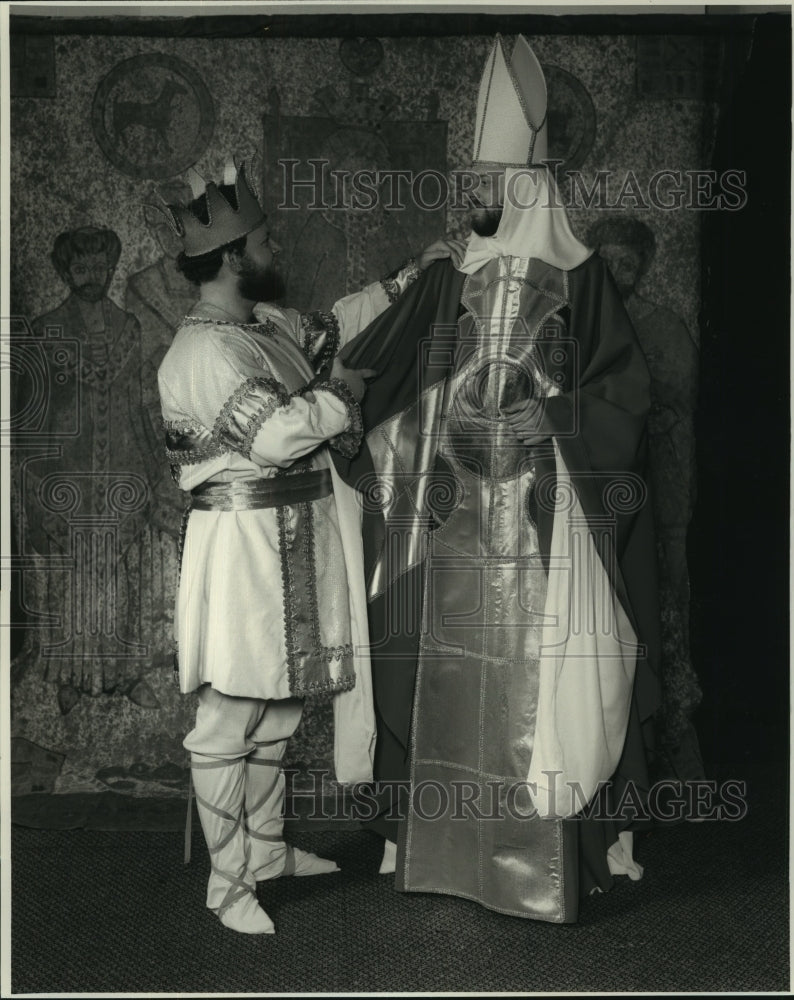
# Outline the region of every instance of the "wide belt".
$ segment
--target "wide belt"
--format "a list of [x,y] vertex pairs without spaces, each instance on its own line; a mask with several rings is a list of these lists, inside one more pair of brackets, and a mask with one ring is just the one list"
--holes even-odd
[[330,495],[332,491],[331,470],[321,469],[281,477],[220,483],[209,482],[202,484],[191,491],[190,509],[202,511],[239,511],[279,507],[321,499]]

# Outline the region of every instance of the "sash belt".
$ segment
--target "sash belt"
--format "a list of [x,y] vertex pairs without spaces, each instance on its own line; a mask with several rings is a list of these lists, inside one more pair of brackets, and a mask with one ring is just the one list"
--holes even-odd
[[[332,494],[332,481],[330,469],[320,469],[281,477],[224,483],[204,483],[192,490],[190,502],[183,514],[178,545],[178,569],[180,573],[189,516],[192,510],[211,511],[234,511],[273,508],[321,499]],[[173,667],[175,682],[179,686],[178,652],[174,652]]]
[[192,490],[190,509],[204,511],[234,511],[270,508],[284,506],[321,499],[332,494],[332,482],[330,470],[322,469],[281,477],[220,483],[204,483]]

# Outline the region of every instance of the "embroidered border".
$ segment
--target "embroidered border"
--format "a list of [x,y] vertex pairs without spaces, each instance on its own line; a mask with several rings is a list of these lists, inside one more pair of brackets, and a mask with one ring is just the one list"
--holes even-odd
[[419,278],[422,272],[415,258],[411,257],[404,263],[399,272],[396,279],[401,286],[403,291],[411,284]]
[[[353,649],[351,644],[325,648],[321,643],[319,616],[313,506],[311,502],[304,502],[290,507],[277,507],[277,520],[282,571],[285,644],[290,691],[295,696],[303,697],[322,696],[354,688],[356,680],[354,671],[333,681],[327,670],[322,680],[307,680],[302,670],[298,651],[302,645],[308,646],[307,659],[328,663],[334,660],[352,659]],[[288,521],[291,508],[296,512],[297,530],[302,531],[301,552],[306,575],[306,588],[299,591],[296,581],[296,568],[293,562],[294,540]],[[303,638],[298,635],[299,604],[302,600],[306,602],[309,635]]]
[[283,591],[283,609],[285,644],[290,691],[294,693],[297,674],[296,632],[297,634],[296,593],[291,555],[288,520],[289,507],[278,507],[277,512],[277,519]]
[[381,286],[386,294],[390,304],[394,304],[400,298],[400,288],[395,278],[383,278],[380,282]]
[[352,658],[353,654],[353,648],[351,644],[346,644],[333,647],[322,647],[324,659],[328,662],[335,660],[341,660],[345,658]]
[[162,425],[166,431],[175,434],[183,435],[192,434],[199,434],[206,429],[196,423],[185,421],[161,420]]
[[301,505],[305,520],[305,529],[303,535],[303,556],[308,575],[308,589],[307,593],[309,612],[312,643],[312,648],[316,652],[322,649],[319,621],[319,606],[317,588],[317,573],[314,540],[314,511],[311,503],[305,503]]
[[356,455],[360,447],[364,436],[363,421],[360,407],[347,384],[343,380],[336,378],[327,378],[313,387],[316,391],[322,390],[330,392],[344,403],[347,408],[351,424],[350,429],[329,440],[328,444],[344,457],[351,458]]
[[[284,385],[270,376],[256,376],[248,379],[235,390],[223,406],[213,426],[212,437],[220,445],[232,445],[229,450],[236,451],[248,458],[255,438],[262,425],[278,408],[289,404],[289,394]],[[233,430],[235,410],[239,410],[243,401],[257,389],[262,389],[274,395],[276,399],[264,401],[246,423],[242,440],[238,442],[237,437]]]
[[382,279],[380,283],[391,304],[395,303],[410,284],[418,279],[422,272],[415,258],[412,257],[402,263],[396,271]]
[[[313,366],[316,373],[322,371],[332,360],[338,351],[341,338],[339,323],[336,316],[331,312],[316,312],[301,314],[300,319],[301,327],[304,334],[302,348],[304,354]],[[327,339],[318,354],[316,349],[318,341],[324,333]]]
[[[483,134],[488,111],[492,83],[495,70],[496,62],[495,57],[491,64],[491,69],[486,90],[482,116],[478,118],[476,125],[477,132],[473,159],[477,161],[481,147]],[[503,47],[502,54],[504,55]]]
[[547,167],[547,164],[544,160],[537,164],[516,162],[510,162],[483,160],[476,160],[472,165],[472,171],[478,172],[480,168],[492,168],[502,170],[510,168],[521,169],[525,169],[529,167]]
[[[283,384],[268,376],[256,376],[248,379],[239,386],[227,400],[216,419],[211,431],[199,424],[188,421],[162,421],[166,437],[166,456],[171,466],[171,475],[178,486],[182,466],[195,464],[218,457],[229,452],[237,452],[249,460],[254,439],[264,423],[278,408],[289,404],[290,395]],[[263,400],[244,424],[244,431],[237,427],[234,418],[236,410],[244,419],[246,415],[241,406],[248,396],[252,404],[257,402],[255,390],[262,389],[274,395],[275,399]],[[187,449],[168,447],[168,434],[191,437],[200,442],[198,446]]]
[[232,320],[210,319],[188,315],[183,318],[179,326],[190,326],[203,325],[232,327],[255,331],[262,334],[270,336],[283,332],[272,320],[258,321],[251,323],[246,323],[239,321]]
[[179,466],[193,464],[217,457],[225,452],[223,446],[213,438],[212,434],[201,425],[187,422],[163,420],[163,427],[166,435],[191,436],[197,438],[206,438],[207,444],[194,449],[169,448],[167,438],[165,450],[166,456],[172,466]]

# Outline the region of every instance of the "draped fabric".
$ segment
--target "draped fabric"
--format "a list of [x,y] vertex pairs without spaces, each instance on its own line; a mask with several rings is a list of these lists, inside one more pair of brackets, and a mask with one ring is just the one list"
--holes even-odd
[[[426,779],[450,791],[467,768],[482,794],[489,774],[505,782],[526,779],[535,734],[542,625],[555,519],[556,459],[552,443],[529,449],[517,445],[502,416],[529,395],[541,405],[543,429],[551,435],[587,521],[588,536],[640,648],[613,784],[602,792],[598,802],[613,801],[629,780],[641,791],[648,786],[642,728],[656,708],[658,631],[650,509],[643,477],[649,378],[643,355],[603,261],[593,256],[566,272],[537,260],[497,258],[467,280],[447,262],[439,263],[345,350],[348,362],[378,370],[362,407],[368,445],[353,462],[334,461],[365,498],[365,547],[376,705],[382,725],[405,751],[415,789]],[[502,823],[423,821],[411,810],[401,832],[397,885],[408,890],[455,892],[507,913],[557,921],[576,919],[576,893],[610,886],[607,852],[625,822],[584,819],[547,822],[537,818]],[[505,291],[497,305],[492,286]]]

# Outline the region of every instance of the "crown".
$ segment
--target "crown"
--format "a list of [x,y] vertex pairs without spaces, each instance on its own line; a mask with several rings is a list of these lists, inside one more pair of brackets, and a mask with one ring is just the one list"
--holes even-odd
[[172,229],[182,241],[186,257],[196,257],[228,244],[246,235],[258,227],[265,219],[265,214],[247,179],[244,162],[239,164],[232,158],[227,163],[224,171],[223,184],[234,185],[237,207],[233,206],[214,182],[207,182],[192,166],[186,175],[194,200],[205,194],[208,222],[202,222],[189,207],[181,204],[169,204],[158,191],[164,207],[156,206],[165,216]]
[[547,94],[545,80],[540,64],[525,38],[519,34],[509,64],[506,59],[501,36],[497,35],[482,75],[477,106],[473,160],[474,167],[522,167],[541,162],[547,157]]

